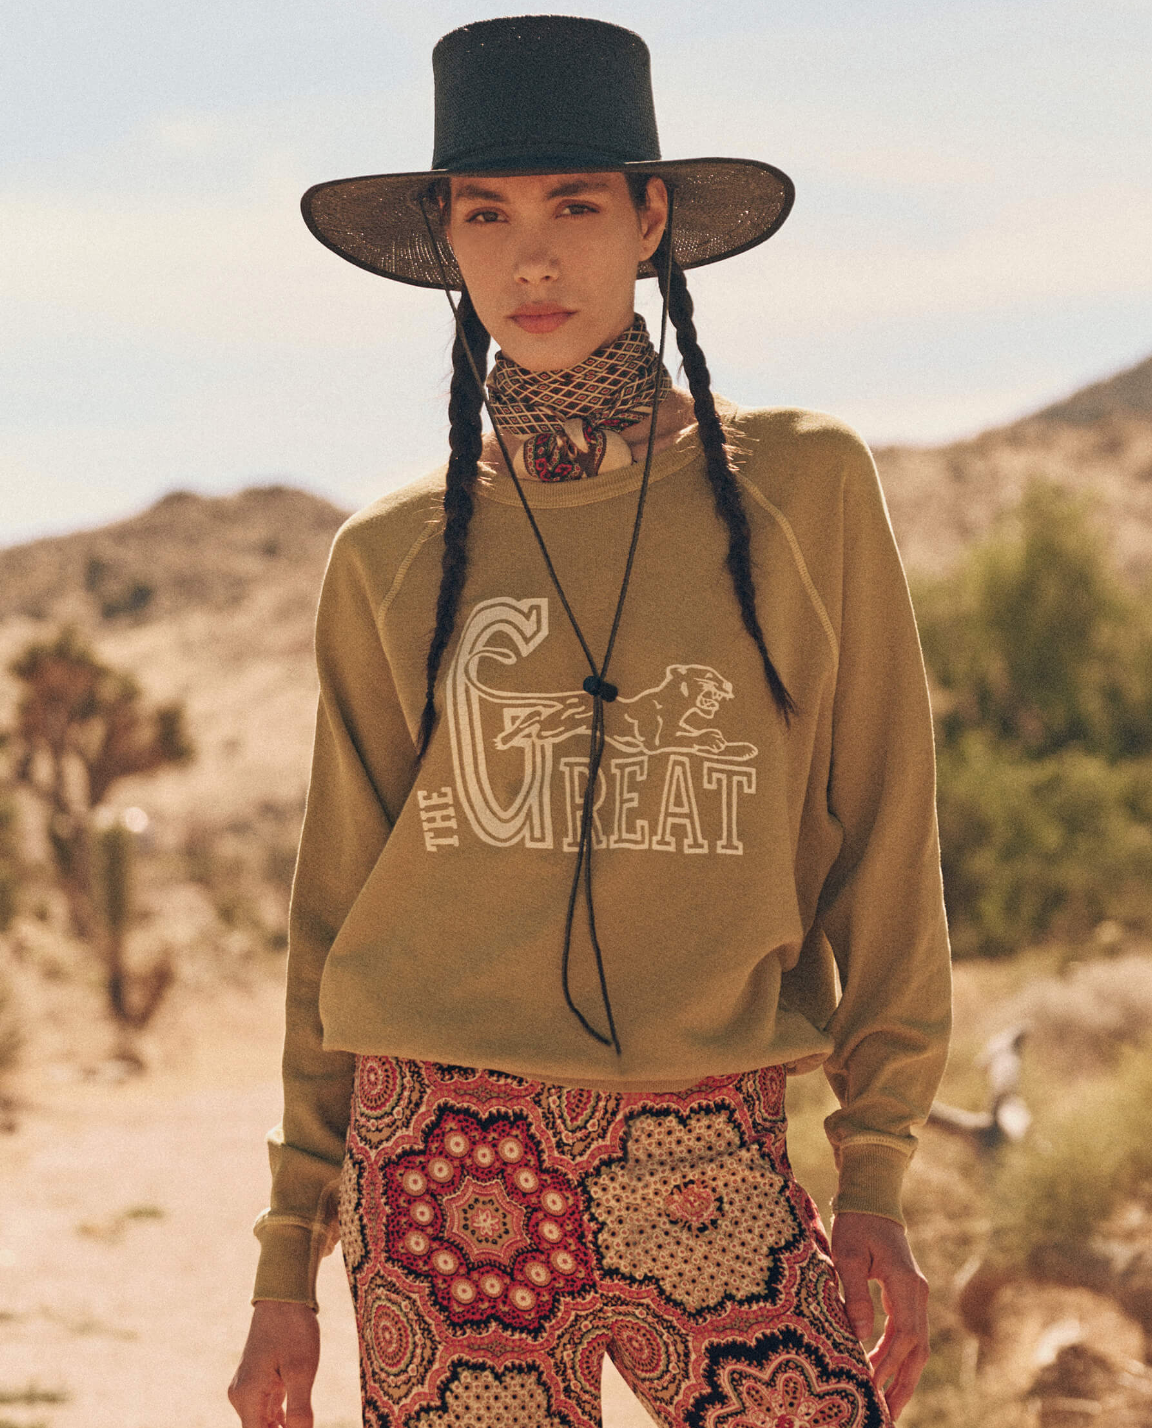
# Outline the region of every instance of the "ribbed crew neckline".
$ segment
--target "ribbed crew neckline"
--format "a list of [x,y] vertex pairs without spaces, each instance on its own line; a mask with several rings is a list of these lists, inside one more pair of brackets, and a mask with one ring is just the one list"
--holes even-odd
[[[529,506],[534,509],[569,508],[610,499],[639,489],[643,478],[644,462],[638,462],[576,481],[544,482],[533,479],[522,480],[521,485]],[[655,482],[670,476],[704,453],[697,426],[693,424],[683,432],[671,446],[654,455],[649,480]],[[476,489],[477,495],[504,505],[519,506],[520,500],[511,476],[481,461]],[[716,409],[723,420],[731,421],[739,410],[734,404],[716,396]]]

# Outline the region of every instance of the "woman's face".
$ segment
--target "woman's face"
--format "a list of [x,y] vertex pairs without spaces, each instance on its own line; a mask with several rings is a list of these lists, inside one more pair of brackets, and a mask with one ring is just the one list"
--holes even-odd
[[633,320],[637,264],[655,253],[667,215],[667,193],[661,180],[649,179],[647,207],[636,211],[623,173],[606,172],[544,175],[452,177],[448,237],[479,318],[505,355],[531,371],[570,368],[623,331]]

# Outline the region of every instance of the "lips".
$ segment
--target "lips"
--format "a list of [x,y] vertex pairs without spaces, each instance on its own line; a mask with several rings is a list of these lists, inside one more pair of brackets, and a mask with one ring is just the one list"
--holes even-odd
[[509,315],[511,321],[516,323],[523,331],[536,334],[545,334],[553,332],[561,326],[574,314],[570,311],[553,305],[541,305],[539,306],[526,306]]

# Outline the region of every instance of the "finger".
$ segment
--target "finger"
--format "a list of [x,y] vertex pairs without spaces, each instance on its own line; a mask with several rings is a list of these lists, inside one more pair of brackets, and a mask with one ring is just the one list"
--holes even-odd
[[877,1387],[883,1388],[885,1384],[894,1381],[905,1361],[911,1356],[922,1351],[922,1344],[915,1334],[888,1335],[887,1331],[869,1357],[869,1363],[873,1380]]
[[278,1375],[276,1389],[270,1393],[266,1411],[266,1422],[267,1428],[285,1428],[286,1417],[285,1410],[285,1394],[282,1382]]
[[926,1320],[914,1319],[910,1323],[890,1314],[879,1342],[868,1357],[874,1382],[879,1386],[895,1378],[905,1360],[911,1355],[919,1355],[926,1360],[928,1355],[928,1328]]
[[927,1353],[917,1349],[905,1358],[890,1386],[883,1391],[890,1415],[894,1422],[911,1399],[927,1361]]
[[881,1295],[886,1318],[885,1331],[878,1349],[882,1353],[889,1343],[909,1339],[927,1349],[929,1328],[927,1311],[928,1297],[928,1284],[916,1270],[908,1272],[883,1273],[881,1280]]
[[284,1428],[313,1428],[313,1415],[310,1401],[311,1381],[310,1376],[290,1375],[287,1382],[287,1412],[283,1420]]
[[842,1255],[835,1262],[841,1282],[845,1306],[853,1331],[862,1343],[871,1338],[874,1327],[874,1309],[868,1285],[867,1262],[859,1257]]
[[274,1405],[280,1399],[276,1389],[261,1387],[239,1369],[227,1391],[228,1400],[240,1419],[241,1428],[266,1428],[278,1422],[274,1415]]

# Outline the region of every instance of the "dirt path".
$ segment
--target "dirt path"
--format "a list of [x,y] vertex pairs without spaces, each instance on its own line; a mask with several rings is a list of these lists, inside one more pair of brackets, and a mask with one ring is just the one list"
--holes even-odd
[[[29,1080],[18,1132],[0,1140],[0,1428],[225,1428],[237,1422],[224,1395],[246,1333],[257,1244],[247,1230],[267,1199],[267,1167],[262,1137],[279,1116],[277,1022],[281,994],[275,987],[259,987],[245,999],[219,999],[213,1008],[185,1009],[165,1034],[171,1064],[137,1084],[113,1085],[65,1079],[63,1065],[44,1066]],[[339,1252],[323,1263],[320,1281],[322,1356],[313,1402],[316,1428],[359,1428],[354,1321]],[[651,1428],[650,1421],[612,1370],[606,1381],[605,1428]]]

